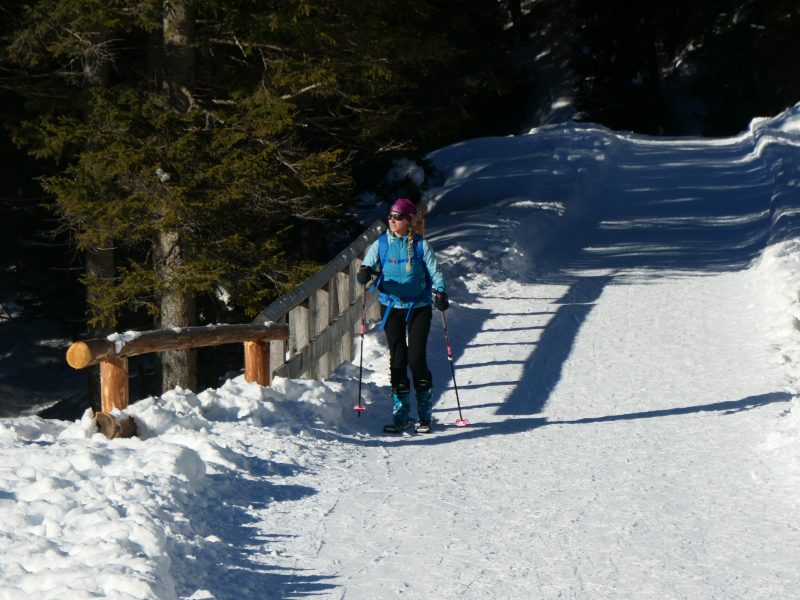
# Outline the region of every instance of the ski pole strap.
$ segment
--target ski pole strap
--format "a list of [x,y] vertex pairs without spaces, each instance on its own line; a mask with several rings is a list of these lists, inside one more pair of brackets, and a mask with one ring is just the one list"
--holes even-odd
[[376,292],[376,289],[377,291],[379,285],[383,278],[383,271],[382,269],[378,276],[374,279],[372,284],[370,288],[370,292]]
[[363,343],[363,337],[365,333],[366,329],[366,296],[367,292],[365,287],[362,294],[361,317],[361,327],[362,345]]

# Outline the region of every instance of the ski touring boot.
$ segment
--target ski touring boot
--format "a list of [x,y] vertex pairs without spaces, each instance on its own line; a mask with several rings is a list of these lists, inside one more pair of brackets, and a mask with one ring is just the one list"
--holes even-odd
[[426,380],[420,380],[415,382],[415,391],[418,409],[419,421],[415,428],[416,432],[423,434],[431,433],[433,421],[432,416],[432,385],[430,381]]
[[402,383],[392,388],[391,395],[393,406],[393,422],[384,426],[384,432],[389,433],[398,434],[402,433],[409,428],[412,424],[409,417],[410,407],[410,392],[408,383],[402,384]]

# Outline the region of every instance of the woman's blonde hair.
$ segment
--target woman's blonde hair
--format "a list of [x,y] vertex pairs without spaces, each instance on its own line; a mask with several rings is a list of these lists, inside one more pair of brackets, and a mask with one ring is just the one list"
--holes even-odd
[[408,256],[406,268],[406,272],[410,272],[414,241],[418,237],[420,240],[424,238],[424,227],[425,221],[424,217],[425,209],[424,204],[420,203],[417,208],[417,213],[411,216],[411,221],[409,231],[407,252]]

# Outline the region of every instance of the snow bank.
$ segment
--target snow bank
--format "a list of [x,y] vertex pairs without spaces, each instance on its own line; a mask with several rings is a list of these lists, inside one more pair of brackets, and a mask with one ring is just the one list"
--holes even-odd
[[[572,123],[540,127],[520,136],[475,139],[439,149],[426,157],[437,169],[443,184],[426,192],[424,197],[429,215],[438,217],[442,227],[451,229],[454,221],[463,221],[462,235],[455,239],[442,240],[441,249],[437,247],[452,279],[478,272],[491,272],[502,278],[521,280],[534,277],[546,250],[567,227],[580,228],[580,222],[589,220],[594,206],[593,191],[606,176],[618,144],[618,137],[609,130],[599,126]],[[431,228],[430,232],[436,246],[436,228]],[[487,252],[489,247],[500,251]]]
[[[0,573],[0,597],[12,599],[148,598],[215,597],[207,590],[209,578],[220,577],[219,571],[235,567],[238,551],[222,543],[216,523],[228,522],[247,508],[234,505],[241,495],[238,480],[270,480],[271,470],[263,466],[263,459],[272,455],[300,463],[304,460],[292,449],[293,439],[306,437],[308,428],[339,422],[351,417],[357,370],[343,365],[337,378],[324,382],[277,379],[270,389],[247,383],[241,377],[199,394],[177,388],[158,398],[147,398],[125,411],[135,419],[141,437],[124,440],[108,440],[97,432],[89,410],[79,422],[50,421],[35,417],[0,419]],[[368,362],[382,355],[376,335],[370,335],[364,355]],[[257,591],[242,591],[244,597],[257,597]],[[257,457],[249,447],[258,443]]]
[[791,365],[790,372],[798,373],[787,381],[786,390],[794,396],[791,407],[783,418],[777,423],[774,432],[769,432],[764,448],[772,458],[771,462],[796,488],[800,490],[800,239],[774,243],[764,251],[756,266],[764,293],[768,295],[770,311],[767,316],[772,328],[772,339],[776,352],[776,360]]
[[[756,141],[756,150],[772,171],[775,183],[770,209],[771,215],[770,242],[755,266],[761,279],[761,286],[770,301],[769,321],[772,328],[772,338],[776,351],[776,360],[791,364],[793,372],[800,373],[800,159],[800,102],[774,118],[753,119],[750,129]],[[786,390],[795,396],[791,408],[770,434],[764,447],[775,459],[772,463],[785,472],[785,476],[800,489],[800,374],[788,380]]]

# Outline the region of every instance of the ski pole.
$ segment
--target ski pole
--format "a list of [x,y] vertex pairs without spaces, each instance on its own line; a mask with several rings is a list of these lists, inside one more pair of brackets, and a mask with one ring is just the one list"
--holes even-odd
[[455,424],[460,427],[461,426],[469,425],[469,421],[463,418],[460,402],[458,394],[458,390],[456,382],[454,365],[452,355],[452,350],[449,338],[446,319],[443,311],[439,311],[443,327],[448,359],[450,364],[453,382],[456,398],[459,416]]
[[361,319],[361,329],[360,352],[359,370],[358,393],[358,402],[354,409],[360,419],[361,413],[365,411],[365,407],[361,401],[362,382],[363,364],[363,350],[366,325],[365,311],[366,297],[366,287],[364,287],[362,296]]

